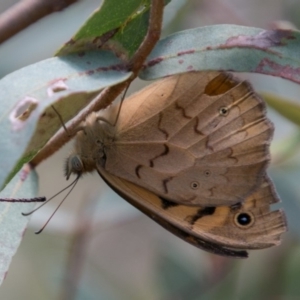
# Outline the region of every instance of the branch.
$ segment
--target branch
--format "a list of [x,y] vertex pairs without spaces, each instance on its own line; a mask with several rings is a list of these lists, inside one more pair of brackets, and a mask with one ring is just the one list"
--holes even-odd
[[60,11],[79,0],[21,0],[16,4],[0,15],[0,44],[2,43],[38,20],[54,12]]
[[116,85],[105,89],[84,109],[74,118],[68,128],[68,132],[72,134],[68,136],[65,131],[61,130],[55,135],[35,157],[30,163],[32,167],[35,167],[45,159],[49,157],[53,154],[72,138],[76,134],[76,130],[80,124],[91,112],[100,110],[105,108],[112,103],[115,98],[136,78],[139,71],[142,67],[144,62],[152,50],[159,39],[161,31],[164,3],[160,0],[152,0],[147,34],[139,48],[127,65],[127,69],[132,71],[133,75],[128,80]]

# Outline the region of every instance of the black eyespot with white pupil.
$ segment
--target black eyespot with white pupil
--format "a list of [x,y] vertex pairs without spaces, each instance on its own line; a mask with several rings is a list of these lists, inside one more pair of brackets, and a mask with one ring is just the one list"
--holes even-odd
[[236,214],[235,218],[235,222],[238,227],[243,228],[248,228],[253,225],[254,221],[254,216],[250,213],[245,212],[241,212],[241,213]]
[[246,226],[250,224],[251,222],[251,216],[245,213],[242,213],[238,215],[237,218],[238,223],[242,226]]
[[219,110],[220,117],[221,116],[227,116],[229,113],[229,108],[224,106],[225,107],[221,107]]
[[195,190],[199,188],[199,183],[196,181],[194,181],[190,183],[190,187]]

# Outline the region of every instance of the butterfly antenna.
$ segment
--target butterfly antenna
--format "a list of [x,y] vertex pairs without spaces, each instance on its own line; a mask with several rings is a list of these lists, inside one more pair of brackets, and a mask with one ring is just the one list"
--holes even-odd
[[[78,174],[76,178],[73,182],[63,189],[54,195],[42,204],[33,210],[27,213],[22,213],[23,216],[28,216],[30,215],[42,207],[54,198],[60,194],[64,191],[69,188],[73,185],[74,185],[71,189],[70,191],[72,191],[72,190],[76,184],[80,176],[80,174]],[[66,194],[69,195],[69,194],[70,193]]]
[[70,135],[61,116],[59,112],[58,112],[54,106],[55,105],[51,105],[52,109],[54,110],[58,117],[64,129],[69,137],[70,137]]
[[35,232],[35,234],[39,234],[43,231],[54,215],[60,207],[64,201],[72,191],[76,185],[78,181],[79,177],[78,175],[77,177],[72,183],[73,185],[67,194],[62,200],[58,206],[56,208],[47,221],[39,231]]
[[113,127],[115,126],[119,118],[119,117],[121,110],[122,105],[124,101],[125,97],[130,85],[130,83],[128,83],[127,87],[126,87],[122,97],[120,101],[120,103],[117,114],[115,121],[113,125]]
[[113,127],[115,127],[115,125],[116,125],[119,118],[120,113],[123,102],[124,102],[125,96],[130,85],[129,83],[126,88],[120,101],[120,106],[119,104],[117,115],[115,120],[114,123],[110,123],[108,120],[101,116],[99,116],[97,117],[97,121],[102,121],[108,124]]
[[46,201],[46,197],[36,197],[32,198],[0,198],[0,202],[4,202],[21,203],[25,203],[38,202],[42,202]]

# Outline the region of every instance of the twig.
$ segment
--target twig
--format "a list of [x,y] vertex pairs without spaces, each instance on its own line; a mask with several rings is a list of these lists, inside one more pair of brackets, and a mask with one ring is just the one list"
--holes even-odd
[[64,131],[60,130],[45,146],[30,163],[32,167],[35,167],[45,159],[49,157],[70,140],[71,137],[75,135],[77,129],[80,124],[91,112],[103,109],[109,105],[136,77],[144,62],[152,50],[159,38],[160,37],[163,13],[163,1],[159,0],[152,0],[152,3],[150,11],[148,30],[143,42],[128,64],[127,69],[132,71],[133,75],[128,80],[116,85],[105,89],[84,109],[74,118],[68,128],[68,132],[72,135],[68,136]]
[[79,0],[22,0],[17,3],[6,11],[0,15],[0,44],[24,29],[38,20],[54,12],[60,11]]

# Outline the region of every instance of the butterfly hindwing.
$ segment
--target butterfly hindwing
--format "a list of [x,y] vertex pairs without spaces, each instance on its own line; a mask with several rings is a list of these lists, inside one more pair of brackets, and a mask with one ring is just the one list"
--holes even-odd
[[240,257],[247,257],[246,250],[264,248],[279,244],[281,234],[286,231],[286,224],[284,213],[280,210],[274,211],[270,211],[270,205],[278,200],[271,182],[267,179],[264,180],[260,188],[246,199],[244,203],[230,207],[225,206],[215,207],[194,207],[178,204],[162,198],[149,191],[130,182],[107,173],[104,169],[98,169],[98,172],[108,185],[115,190],[118,194],[159,224],[177,236],[197,247],[213,253],[225,256]]

